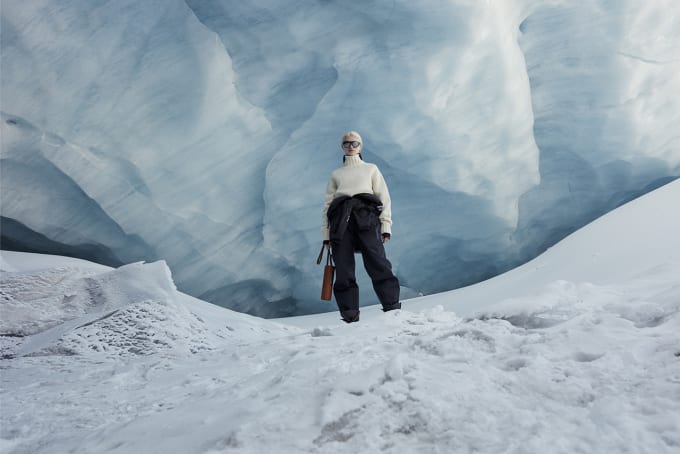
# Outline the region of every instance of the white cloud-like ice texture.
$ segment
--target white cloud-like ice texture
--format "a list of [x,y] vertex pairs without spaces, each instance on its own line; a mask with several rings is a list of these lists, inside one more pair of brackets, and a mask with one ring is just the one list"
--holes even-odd
[[[269,317],[333,309],[318,302],[320,271],[313,260],[320,245],[319,226],[323,193],[329,172],[341,163],[340,136],[346,129],[360,130],[365,142],[364,159],[380,165],[393,197],[394,228],[387,252],[408,296],[450,289],[486,278],[527,260],[574,229],[627,200],[680,175],[680,5],[677,1],[635,2],[514,0],[501,2],[453,1],[396,2],[255,0],[57,1],[3,2],[1,64],[3,247],[73,254],[114,264],[142,259],[166,259],[180,289],[232,308]],[[362,276],[363,302],[374,302],[369,282]]]

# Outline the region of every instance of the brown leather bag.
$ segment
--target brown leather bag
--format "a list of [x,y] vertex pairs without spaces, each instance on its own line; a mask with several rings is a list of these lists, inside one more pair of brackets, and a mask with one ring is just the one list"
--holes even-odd
[[[326,264],[324,268],[323,283],[322,282],[321,299],[329,302],[332,298],[332,292],[335,266],[334,266],[329,246],[327,255]],[[317,264],[321,263],[325,246],[323,244],[320,253],[317,260]]]

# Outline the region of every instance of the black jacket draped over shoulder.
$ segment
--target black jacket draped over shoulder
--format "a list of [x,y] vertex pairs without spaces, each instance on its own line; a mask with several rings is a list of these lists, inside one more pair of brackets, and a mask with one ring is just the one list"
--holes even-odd
[[329,238],[331,242],[339,242],[343,237],[346,231],[351,216],[353,214],[359,230],[368,230],[372,228],[376,228],[380,223],[379,218],[383,205],[379,198],[373,194],[367,193],[361,193],[351,197],[346,195],[339,196],[334,199],[328,209],[327,214],[329,225]]

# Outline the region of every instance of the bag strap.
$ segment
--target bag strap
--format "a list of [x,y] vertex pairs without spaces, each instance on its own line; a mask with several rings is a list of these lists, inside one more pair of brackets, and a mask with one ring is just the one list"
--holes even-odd
[[[332,258],[332,255],[330,251],[330,247],[329,245],[326,263],[326,265],[333,265],[334,267],[334,262]],[[322,245],[319,255],[317,259],[317,264],[321,263],[323,257],[324,249],[327,245],[323,244]]]
[[325,249],[325,244],[322,244],[321,250],[317,259],[317,265],[321,263],[323,257],[324,247]]

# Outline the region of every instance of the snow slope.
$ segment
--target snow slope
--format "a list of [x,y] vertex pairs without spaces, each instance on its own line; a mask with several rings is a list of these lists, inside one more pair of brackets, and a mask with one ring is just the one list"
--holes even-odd
[[165,263],[133,264],[112,270],[63,259],[2,252],[2,294],[2,334],[36,334],[3,339],[0,450],[13,453],[81,452],[288,453],[419,453],[423,452],[554,453],[592,452],[675,453],[680,449],[680,250],[676,232],[680,230],[680,182],[676,181],[616,210],[579,231],[523,267],[466,289],[405,301],[404,310],[383,314],[373,308],[362,308],[362,321],[346,326],[327,314],[269,321],[232,312],[177,293]]

